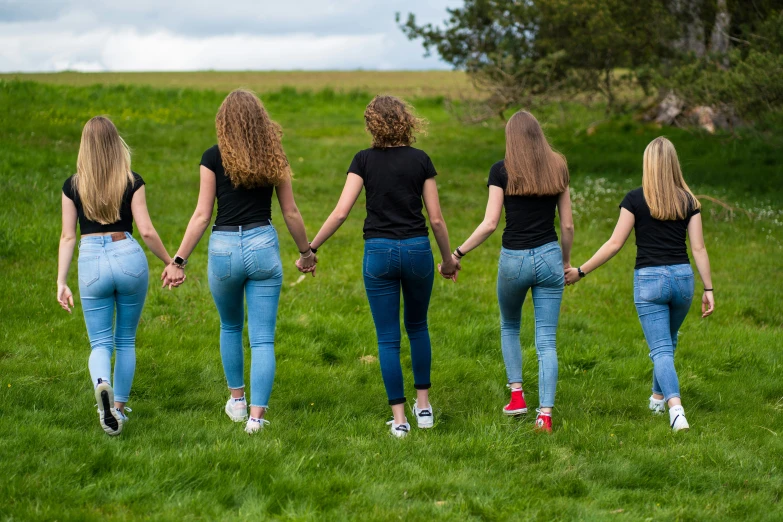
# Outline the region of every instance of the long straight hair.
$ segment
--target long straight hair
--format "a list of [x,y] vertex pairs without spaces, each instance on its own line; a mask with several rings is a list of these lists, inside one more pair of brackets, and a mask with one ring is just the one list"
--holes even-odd
[[507,123],[505,132],[506,138],[505,166],[508,176],[506,195],[526,195],[535,196],[556,195],[565,191],[569,184],[569,174],[565,157],[550,146],[539,123],[533,115],[526,111],[519,111],[512,116]]
[[676,151],[672,143],[666,137],[657,137],[645,149],[643,161],[643,191],[644,197],[653,218],[660,220],[677,220],[686,218],[691,208],[700,208],[700,203],[693,194],[684,180]]
[[129,183],[133,183],[131,168],[131,157],[129,148],[118,132],[111,120],[103,116],[98,116],[89,120],[84,126],[77,160],[77,172],[72,182],[77,191],[86,217],[101,224],[111,224],[120,220],[120,212],[124,195]]

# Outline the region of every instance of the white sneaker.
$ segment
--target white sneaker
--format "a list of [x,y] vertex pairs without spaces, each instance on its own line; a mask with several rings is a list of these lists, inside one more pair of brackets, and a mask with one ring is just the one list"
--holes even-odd
[[253,434],[257,432],[263,430],[264,426],[270,424],[270,422],[262,418],[258,419],[250,417],[247,422],[244,431],[249,434]]
[[109,383],[99,379],[94,392],[97,403],[96,405],[100,424],[103,429],[108,435],[113,436],[119,435],[122,431],[123,427],[123,417],[121,413],[114,408],[114,397],[113,390]]
[[663,414],[665,411],[665,399],[656,399],[652,396],[650,396],[649,401],[649,409],[655,414]]
[[225,412],[233,422],[243,422],[248,417],[247,410],[247,404],[246,400],[237,401],[230,397],[225,407]]
[[670,425],[673,431],[674,432],[685,431],[689,431],[689,425],[686,418],[684,414],[684,408],[680,405],[669,408],[670,421]]
[[410,424],[407,422],[400,424],[395,423],[393,419],[385,423],[390,426],[390,430],[391,434],[398,438],[403,438],[407,436],[410,430]]
[[418,428],[423,429],[428,429],[433,427],[434,423],[434,418],[433,411],[431,403],[427,408],[421,409],[418,408],[417,401],[415,401],[413,407],[413,412],[417,422]]

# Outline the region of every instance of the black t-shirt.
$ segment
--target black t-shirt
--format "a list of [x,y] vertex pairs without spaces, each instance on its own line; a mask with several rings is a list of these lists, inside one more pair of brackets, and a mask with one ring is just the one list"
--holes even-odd
[[689,264],[686,243],[686,236],[688,224],[692,216],[701,213],[692,199],[689,208],[687,218],[678,220],[659,220],[652,217],[641,187],[629,192],[621,202],[620,208],[624,208],[634,214],[635,220],[634,226],[636,238],[637,252],[635,269],[657,266],[684,264]]
[[120,212],[120,220],[114,223],[105,225],[92,221],[85,216],[82,204],[77,190],[73,183],[73,176],[69,177],[63,185],[62,190],[63,194],[74,202],[77,212],[80,231],[81,235],[96,233],[125,232],[133,233],[133,219],[131,207],[132,198],[136,191],[145,184],[141,176],[133,172],[133,184],[129,182],[121,203]]
[[355,155],[347,172],[362,176],[366,193],[366,203],[367,215],[364,226],[364,239],[376,238],[405,239],[428,236],[428,229],[422,211],[423,206],[422,195],[425,180],[437,175],[429,156],[421,150],[408,146],[385,148],[373,148],[362,150]]
[[491,168],[487,185],[500,187],[504,192],[504,205],[506,213],[506,226],[503,233],[502,246],[507,249],[514,250],[525,250],[534,248],[559,240],[554,225],[558,195],[546,196],[531,196],[509,195],[505,193],[507,187],[508,177],[504,164],[504,159],[494,164]]
[[272,196],[274,189],[273,185],[253,188],[234,187],[230,179],[225,172],[218,144],[204,151],[200,164],[206,167],[216,174],[216,194],[218,205],[215,226],[239,226],[262,222],[271,219]]

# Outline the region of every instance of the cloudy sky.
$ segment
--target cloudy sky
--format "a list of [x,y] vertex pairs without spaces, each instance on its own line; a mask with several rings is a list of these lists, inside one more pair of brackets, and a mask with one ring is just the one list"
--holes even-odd
[[446,17],[446,8],[462,5],[460,0],[271,0],[222,0],[216,1],[188,0],[0,0],[0,72],[70,70],[91,71],[255,70],[390,69],[439,69],[450,68],[436,57],[424,58],[421,43],[407,40],[395,24],[395,12],[414,12],[420,22],[442,22]]

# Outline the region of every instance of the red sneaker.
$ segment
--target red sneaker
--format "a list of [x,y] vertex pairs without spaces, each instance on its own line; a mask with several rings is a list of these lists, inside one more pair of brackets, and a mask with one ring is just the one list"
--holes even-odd
[[551,433],[552,431],[552,420],[551,413],[544,413],[537,409],[538,415],[535,422],[535,429],[542,432]]
[[502,409],[505,415],[513,416],[525,414],[528,412],[523,390],[520,388],[511,390],[511,401]]

